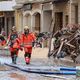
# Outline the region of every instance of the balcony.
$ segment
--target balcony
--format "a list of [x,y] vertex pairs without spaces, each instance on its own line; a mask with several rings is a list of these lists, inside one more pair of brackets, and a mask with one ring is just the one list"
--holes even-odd
[[54,1],[52,0],[14,0],[17,2],[15,3],[21,4],[28,3],[32,3],[43,2]]
[[15,0],[10,0],[12,1],[8,0],[6,2],[6,0],[5,1],[1,1],[0,4],[0,11],[14,11],[13,6],[15,6],[16,5]]

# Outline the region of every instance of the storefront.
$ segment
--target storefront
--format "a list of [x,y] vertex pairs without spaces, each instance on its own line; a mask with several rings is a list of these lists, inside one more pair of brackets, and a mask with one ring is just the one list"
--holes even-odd
[[4,2],[4,0],[0,2],[0,34],[2,29],[3,30],[6,32],[6,35],[7,37],[10,32],[11,30],[11,27],[15,25],[15,14],[14,16],[15,12],[13,8],[14,5],[16,5],[15,0],[5,0]]
[[10,12],[6,11],[8,12],[0,12],[0,33],[2,29],[4,29],[6,33],[6,37],[8,35],[11,30],[11,27],[15,25],[14,18],[14,12],[12,12],[14,11]]

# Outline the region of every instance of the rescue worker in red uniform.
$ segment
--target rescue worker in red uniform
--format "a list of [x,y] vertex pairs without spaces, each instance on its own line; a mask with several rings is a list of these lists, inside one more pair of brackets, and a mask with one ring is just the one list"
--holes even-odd
[[29,64],[30,62],[32,52],[33,42],[34,42],[36,38],[34,34],[32,33],[30,33],[29,28],[30,27],[26,26],[24,28],[24,32],[21,36],[21,42],[24,48],[25,54],[24,55],[26,64]]
[[11,30],[11,33],[8,37],[7,45],[8,44],[9,44],[10,50],[12,61],[12,63],[16,64],[17,56],[18,56],[18,52],[20,48],[20,42],[18,34],[16,30],[16,27],[14,25]]

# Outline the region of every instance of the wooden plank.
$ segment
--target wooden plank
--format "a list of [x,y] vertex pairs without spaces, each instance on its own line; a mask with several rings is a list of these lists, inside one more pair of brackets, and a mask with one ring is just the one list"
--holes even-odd
[[60,52],[63,46],[64,42],[65,41],[62,41],[58,51],[57,54],[57,56]]

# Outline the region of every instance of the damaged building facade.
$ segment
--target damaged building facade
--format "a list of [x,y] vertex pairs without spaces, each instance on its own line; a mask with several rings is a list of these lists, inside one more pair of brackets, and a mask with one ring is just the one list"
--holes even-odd
[[51,25],[52,23],[52,27],[53,27],[55,23],[55,26],[54,31],[55,31],[62,28],[63,27],[64,27],[68,24],[79,24],[80,22],[80,13],[79,15],[80,11],[80,7],[79,3],[80,4],[79,0],[40,0],[42,1],[38,0],[16,0],[17,5],[15,7],[14,5],[15,11],[15,20],[16,26],[20,32],[21,31],[22,31],[24,26],[27,25],[29,26],[31,31],[37,30],[41,32],[47,32],[51,30],[52,30]]

